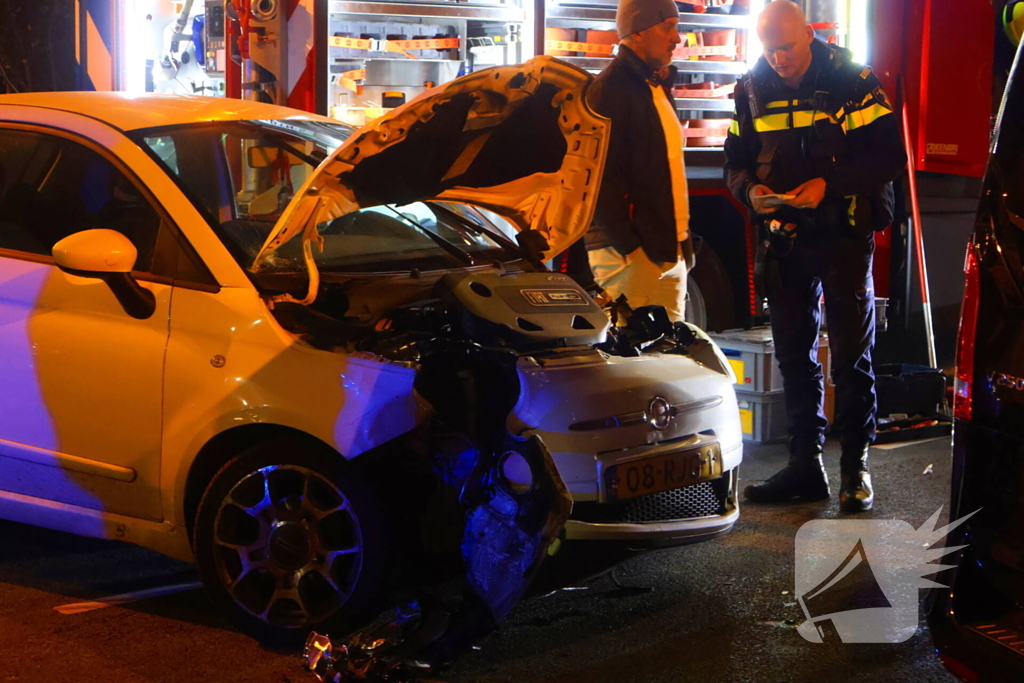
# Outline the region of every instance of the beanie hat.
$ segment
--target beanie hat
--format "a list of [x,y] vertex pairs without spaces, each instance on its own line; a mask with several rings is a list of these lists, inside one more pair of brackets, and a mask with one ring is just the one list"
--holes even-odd
[[679,12],[674,0],[620,0],[616,14],[617,32],[620,39],[651,27],[673,17],[678,17]]

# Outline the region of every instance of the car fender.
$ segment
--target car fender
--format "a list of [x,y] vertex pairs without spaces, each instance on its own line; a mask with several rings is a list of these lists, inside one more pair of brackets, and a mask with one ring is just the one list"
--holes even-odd
[[174,521],[183,522],[183,505],[187,475],[197,455],[212,438],[230,429],[249,424],[279,425],[305,433],[329,445],[347,458],[355,457],[417,427],[431,410],[412,390],[416,369],[375,357],[313,348],[279,326],[254,289],[223,289],[216,294],[186,290],[176,291],[165,373],[162,481],[174,483],[164,488],[164,509],[173,513]]

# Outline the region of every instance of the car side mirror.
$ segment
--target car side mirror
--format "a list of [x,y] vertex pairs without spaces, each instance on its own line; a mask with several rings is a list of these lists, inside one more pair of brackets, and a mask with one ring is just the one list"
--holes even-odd
[[101,279],[108,285],[126,313],[136,319],[148,319],[155,310],[155,296],[151,291],[142,287],[131,274],[137,257],[137,250],[128,238],[115,230],[105,229],[91,229],[75,233],[57,242],[51,251],[57,266],[64,272],[81,277]]

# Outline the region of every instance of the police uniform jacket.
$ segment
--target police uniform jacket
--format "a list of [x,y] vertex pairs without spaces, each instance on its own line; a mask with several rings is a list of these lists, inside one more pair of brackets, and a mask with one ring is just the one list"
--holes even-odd
[[816,39],[812,44],[812,63],[798,90],[787,87],[762,56],[753,68],[738,82],[735,92],[735,114],[725,145],[725,177],[730,190],[737,200],[749,206],[748,191],[752,184],[764,184],[777,194],[789,193],[800,184],[819,177],[826,181],[825,199],[818,211],[829,211],[861,235],[887,226],[892,219],[892,182],[905,167],[906,157],[897,120],[876,76],[870,68],[852,63],[850,51]]

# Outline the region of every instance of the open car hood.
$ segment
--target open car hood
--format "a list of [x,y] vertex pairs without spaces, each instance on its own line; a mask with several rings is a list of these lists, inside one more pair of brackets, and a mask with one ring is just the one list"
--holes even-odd
[[609,141],[610,121],[594,113],[586,103],[585,91],[594,78],[583,70],[551,57],[538,56],[521,65],[497,67],[469,74],[431,90],[360,129],[320,165],[296,195],[269,236],[253,264],[254,270],[281,245],[301,234],[311,276],[309,302],[315,294],[315,269],[310,250],[321,242],[317,225],[362,208],[384,204],[405,204],[433,199],[470,204],[490,210],[508,219],[520,232],[535,231],[545,239],[520,239],[539,259],[546,260],[563,251],[586,232],[593,216]]

